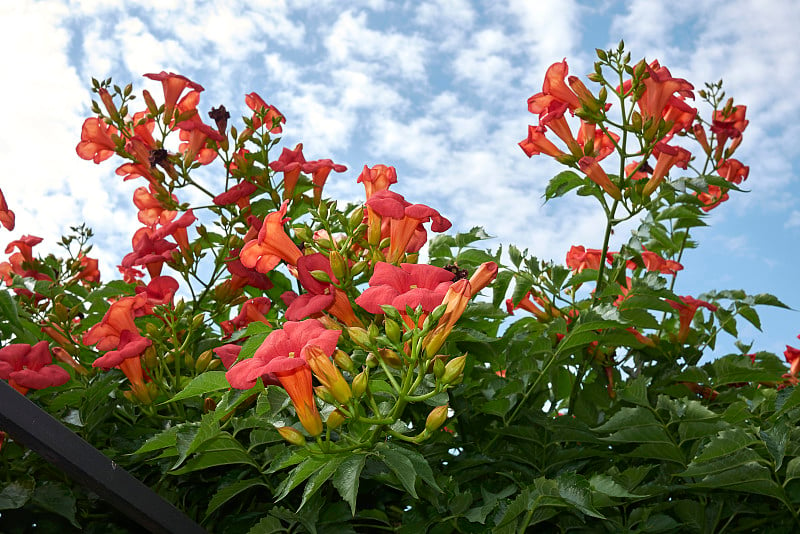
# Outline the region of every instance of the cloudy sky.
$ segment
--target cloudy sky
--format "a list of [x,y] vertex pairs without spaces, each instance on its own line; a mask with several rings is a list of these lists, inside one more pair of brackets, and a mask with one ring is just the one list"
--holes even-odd
[[[750,167],[749,194],[736,196],[713,212],[709,227],[694,234],[702,247],[685,255],[677,293],[695,295],[707,289],[743,288],[751,293],[771,292],[800,310],[796,265],[800,259],[800,186],[797,175],[800,129],[796,121],[798,101],[800,3],[793,0],[709,0],[680,4],[659,0],[610,1],[540,0],[479,1],[299,0],[204,1],[200,0],[20,0],[0,6],[3,125],[0,134],[0,187],[18,218],[15,232],[0,231],[0,246],[26,233],[46,238],[39,252],[50,252],[65,229],[84,221],[96,231],[95,250],[109,279],[138,225],[130,199],[136,183],[122,183],[111,161],[98,165],[79,159],[74,152],[91,100],[89,78],[106,78],[160,95],[159,86],[140,75],[165,70],[183,74],[204,86],[200,110],[224,103],[235,118],[243,113],[243,95],[255,91],[287,115],[283,147],[302,141],[307,159],[330,158],[350,169],[329,179],[326,194],[347,200],[358,200],[364,191],[355,181],[363,165],[395,165],[400,180],[395,189],[413,202],[427,202],[452,220],[459,231],[479,224],[496,237],[488,246],[515,243],[541,258],[561,260],[572,243],[600,247],[603,217],[591,202],[568,199],[542,204],[544,185],[559,168],[543,157],[528,159],[517,145],[535,118],[526,111],[526,98],[540,90],[546,66],[567,57],[571,73],[581,76],[591,71],[595,48],[609,48],[623,38],[634,58],[658,59],[674,73],[698,86],[723,77],[727,93],[748,106],[749,126],[737,157]],[[765,334],[743,327],[742,339],[778,353],[800,333],[800,316],[796,311],[762,311]]]

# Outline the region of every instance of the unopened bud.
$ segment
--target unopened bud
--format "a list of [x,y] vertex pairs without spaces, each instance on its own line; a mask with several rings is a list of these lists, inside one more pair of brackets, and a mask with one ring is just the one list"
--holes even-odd
[[361,224],[364,219],[364,210],[361,206],[352,211],[348,218],[348,225],[350,229],[354,230]]
[[292,229],[296,238],[303,242],[311,242],[313,238],[313,234],[309,228],[302,226],[294,227]]
[[367,388],[368,382],[368,371],[365,370],[355,376],[353,380],[351,385],[351,389],[353,396],[357,398],[362,396],[365,392]]
[[153,369],[157,367],[158,363],[157,355],[155,347],[152,344],[145,349],[144,354],[143,362],[148,369]]
[[393,343],[399,343],[401,339],[402,335],[402,331],[398,323],[386,317],[384,324],[384,328],[387,336]]
[[194,367],[194,358],[190,353],[186,353],[184,356],[184,362],[187,366],[188,367]]
[[319,385],[314,387],[314,391],[317,397],[329,404],[334,404],[335,402],[334,398],[329,389],[323,385]]
[[631,126],[633,130],[638,132],[642,130],[643,122],[642,116],[638,111],[633,111],[631,118]]
[[398,369],[402,366],[402,361],[399,355],[394,351],[390,349],[386,348],[379,348],[378,351],[378,356],[388,365],[393,368]]
[[365,349],[372,345],[369,333],[366,329],[359,327],[347,327],[346,332],[347,330],[348,335],[352,341],[361,347]]
[[318,213],[321,220],[326,220],[328,216],[329,210],[327,202],[321,202],[318,208]]
[[213,398],[207,397],[205,398],[204,399],[204,413],[208,413],[214,411],[216,408],[216,402]]
[[202,312],[194,316],[192,322],[192,329],[196,329],[200,328],[203,324],[205,320],[205,314]]
[[354,369],[354,365],[352,360],[349,355],[340,349],[336,349],[333,355],[335,364],[341,369],[345,370],[349,373],[353,373]]
[[337,279],[342,280],[346,278],[347,270],[347,263],[343,256],[336,250],[332,250],[330,253],[329,259],[331,267],[333,274]]
[[279,433],[284,440],[293,445],[300,446],[306,446],[306,440],[302,433],[292,427],[285,426],[283,427],[278,427],[276,428]]
[[210,363],[212,359],[213,355],[213,350],[209,349],[204,352],[199,356],[195,362],[195,368],[196,372],[201,373],[205,371]]
[[158,114],[158,110],[159,108],[152,96],[148,90],[144,90],[143,95],[145,102],[149,112],[154,116]]
[[360,274],[365,270],[368,265],[368,262],[364,261],[359,261],[352,266],[351,270],[351,274],[352,276],[356,276]]
[[368,354],[365,362],[368,368],[371,369],[376,367],[379,365],[378,360],[374,353],[370,352]]
[[445,364],[442,359],[438,357],[434,359],[433,366],[433,371],[434,375],[437,379],[441,379],[443,377],[445,370]]
[[327,283],[331,283],[330,277],[328,273],[322,270],[313,270],[309,272],[313,278],[321,282]]
[[326,421],[326,424],[329,429],[334,430],[340,426],[346,419],[344,415],[340,410],[336,409],[330,413]]
[[463,373],[466,361],[466,354],[453,359],[446,364],[444,372],[441,379],[444,384],[449,384],[453,383],[460,378]]
[[436,407],[431,411],[427,417],[425,427],[426,431],[433,432],[439,429],[447,419],[449,407],[448,404]]

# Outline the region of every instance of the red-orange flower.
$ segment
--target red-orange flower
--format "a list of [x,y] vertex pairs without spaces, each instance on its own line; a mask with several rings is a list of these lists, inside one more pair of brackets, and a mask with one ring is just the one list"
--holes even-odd
[[[586,268],[597,270],[600,266],[601,260],[601,250],[597,249],[587,249],[583,246],[576,246],[572,245],[566,256],[566,265],[571,268],[574,272],[579,273]],[[606,256],[606,260],[610,265],[613,261],[613,252],[607,252]]]
[[256,239],[245,244],[240,253],[240,260],[245,267],[255,269],[260,273],[265,274],[275,268],[282,260],[291,265],[296,265],[297,261],[302,255],[301,251],[284,230],[284,225],[289,219],[285,217],[288,207],[288,201],[284,201],[280,209],[267,215]]
[[[329,259],[319,252],[299,257],[297,264],[297,276],[300,283],[308,292],[293,298],[286,311],[286,319],[293,321],[298,321],[310,316],[315,317],[325,310],[348,326],[361,326],[361,322],[355,315],[346,293],[334,285],[338,282],[331,268]],[[311,275],[311,271],[322,271],[328,275],[332,283],[327,283],[316,279]]]
[[305,157],[302,152],[303,147],[303,143],[298,143],[293,150],[283,148],[280,156],[277,160],[270,162],[269,166],[273,171],[285,173],[283,181],[284,186],[283,199],[286,200],[292,198],[301,171],[306,163]]
[[717,310],[717,306],[701,300],[696,299],[690,296],[680,296],[680,302],[676,302],[668,299],[667,303],[679,313],[679,331],[677,336],[677,340],[682,343],[687,339],[691,323],[697,311],[701,306],[713,312]]
[[340,173],[347,171],[347,166],[336,164],[331,159],[323,159],[314,161],[308,162],[303,166],[303,171],[311,174],[314,186],[314,200],[315,204],[319,204],[321,197],[323,188],[331,171]]
[[785,358],[787,362],[790,366],[790,376],[797,378],[800,371],[800,349],[795,348],[788,345],[786,345],[786,350],[784,353]]
[[643,189],[643,196],[649,196],[660,184],[673,166],[685,169],[688,165],[691,155],[689,151],[681,147],[669,145],[663,142],[656,143],[654,154],[656,157],[656,165],[651,176]]
[[[382,227],[388,220],[388,225],[390,241],[389,248],[386,254],[387,259],[391,264],[400,260],[406,252],[417,252],[425,242],[426,235],[423,223],[431,221],[431,230],[435,232],[443,232],[451,227],[451,222],[445,218],[436,210],[426,205],[409,203],[401,195],[387,190],[374,193],[370,199],[366,201],[366,206],[382,217]],[[411,240],[417,232],[422,232],[422,239]]]
[[660,66],[659,62],[656,60],[645,67],[648,75],[643,82],[646,88],[641,97],[637,102],[645,119],[651,118],[655,121],[661,119],[668,104],[674,104],[681,101],[679,97],[694,98],[692,85],[684,79],[674,78],[666,67]]
[[3,193],[0,188],[0,222],[7,230],[12,231],[15,226],[15,215],[13,211],[9,210],[6,200]]
[[85,119],[82,127],[81,136],[81,140],[76,147],[76,151],[79,157],[86,160],[92,160],[97,164],[111,157],[116,152],[116,144],[114,140],[118,131],[112,126],[107,124],[102,120],[95,117]]
[[547,112],[553,104],[565,103],[572,113],[581,105],[578,97],[567,84],[565,80],[568,74],[568,67],[566,59],[551,65],[546,72],[542,92],[531,96],[528,100],[528,108],[530,112],[541,115]]
[[216,158],[217,152],[215,148],[206,146],[208,141],[219,142],[225,138],[216,130],[204,123],[196,116],[190,119],[180,122],[177,126],[180,130],[180,139],[186,142],[179,144],[179,150],[184,156],[184,162],[187,164],[196,161],[203,165],[207,165]]
[[[153,227],[166,224],[174,219],[177,215],[177,211],[166,210],[162,204],[155,198],[155,191],[151,183],[148,188],[140,187],[135,190],[133,196],[133,202],[139,210],[138,214],[138,218],[140,222],[148,226]],[[172,198],[177,201],[176,197],[172,194]]]
[[384,313],[380,305],[388,305],[397,309],[401,315],[406,315],[406,305],[415,310],[420,305],[425,313],[429,313],[442,303],[444,297],[453,281],[453,272],[431,265],[402,263],[399,267],[385,262],[377,262],[369,283],[369,287],[356,299],[356,303],[368,312],[377,314]]
[[599,164],[596,158],[584,156],[577,162],[580,168],[589,178],[603,189],[609,195],[616,200],[621,200],[621,193],[617,185],[612,182],[604,170]]
[[52,363],[52,357],[46,341],[41,341],[32,346],[28,344],[10,344],[0,349],[0,378],[7,380],[11,386],[25,396],[29,389],[43,389],[49,387],[59,386],[67,382],[70,378],[69,373],[59,366]]
[[227,339],[233,332],[242,328],[253,322],[259,322],[271,326],[265,315],[268,313],[271,307],[271,302],[268,297],[256,297],[243,302],[239,313],[234,319],[223,321],[220,324]]
[[[245,96],[245,103],[254,113],[252,117],[253,129],[258,129],[265,123],[269,128],[269,133],[282,133],[282,128],[281,124],[286,122],[285,118],[278,109],[271,105],[266,104],[262,98],[256,92],[252,92]],[[252,134],[252,129],[247,128],[242,135],[246,137]]]
[[144,74],[144,77],[161,82],[165,100],[164,123],[167,124],[172,120],[175,107],[181,95],[187,88],[197,92],[201,92],[205,89],[198,84],[181,75],[162,71],[158,74],[152,73]]

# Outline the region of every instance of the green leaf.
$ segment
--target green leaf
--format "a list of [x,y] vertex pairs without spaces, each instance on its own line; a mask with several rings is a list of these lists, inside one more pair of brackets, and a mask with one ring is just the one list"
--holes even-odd
[[761,332],[761,324],[760,319],[756,310],[749,306],[744,305],[740,305],[737,310],[741,316],[749,322],[754,326]]
[[263,518],[250,529],[247,534],[274,534],[287,532],[287,529],[283,527],[279,519],[272,516],[267,516]]
[[139,454],[176,446],[177,435],[179,430],[183,425],[172,427],[157,434],[148,439],[140,448],[136,450],[133,454]]
[[247,464],[257,468],[259,467],[252,459],[239,442],[229,434],[221,432],[218,436],[211,440],[205,441],[197,451],[197,455],[187,462],[183,468],[169,472],[173,475],[182,475],[191,472],[223,465],[242,464]]
[[791,309],[787,305],[780,301],[778,298],[773,295],[765,293],[753,295],[754,304],[759,305],[765,305],[779,307],[787,309]]
[[604,440],[614,442],[666,443],[672,443],[663,426],[655,417],[651,411],[643,407],[623,408],[608,421],[599,427],[595,428],[594,431],[601,434],[610,433]]
[[337,470],[346,458],[343,454],[341,455],[326,457],[327,462],[308,480],[304,489],[301,503],[298,510],[302,509],[305,504]]
[[644,443],[625,455],[629,457],[640,458],[655,459],[661,461],[670,461],[686,466],[686,459],[680,448],[672,443]]
[[792,479],[796,479],[800,478],[800,457],[795,457],[787,463],[786,476],[786,480],[787,482]]
[[695,459],[684,472],[678,473],[677,476],[688,477],[695,477],[718,473],[744,465],[755,462],[764,461],[758,453],[751,449],[745,448],[723,457],[717,458],[711,461],[699,461]]
[[601,493],[613,498],[625,499],[630,498],[638,499],[647,497],[647,494],[639,495],[631,493],[609,476],[605,474],[595,474],[588,482],[593,490]]
[[564,195],[571,190],[584,184],[584,180],[579,175],[572,171],[563,171],[551,179],[548,184],[545,191],[545,197],[547,201]]
[[649,378],[643,374],[627,382],[624,388],[620,389],[618,393],[620,400],[622,400],[645,407],[650,407],[650,405],[647,394],[647,388],[649,384]]
[[16,509],[20,508],[26,504],[33,494],[35,483],[33,479],[25,479],[7,483],[0,491],[0,510]]
[[206,371],[193,379],[185,388],[170,399],[160,404],[165,404],[193,397],[199,395],[204,395],[210,392],[229,388],[231,387],[225,376],[226,371]]
[[690,484],[695,487],[718,488],[724,488],[743,492],[759,494],[773,497],[786,503],[786,497],[781,487],[771,479],[771,470],[756,462],[749,462],[730,469],[706,476],[699,483]]
[[268,487],[266,483],[260,479],[247,479],[237,481],[222,488],[216,492],[209,502],[205,517],[209,516],[221,506],[234,497],[247,490],[253,487],[260,486]]
[[406,456],[411,462],[417,475],[432,489],[440,493],[442,492],[435,479],[432,471],[428,463],[422,455],[416,451],[388,442],[386,446]]
[[769,418],[774,420],[796,407],[800,404],[800,388],[794,386],[790,388],[785,388],[777,393],[778,395],[776,399],[775,406],[776,412]]
[[602,519],[606,519],[601,513],[594,508],[591,497],[591,490],[589,482],[582,476],[573,472],[564,472],[557,477],[558,490],[561,497],[566,501],[570,503],[583,513],[592,517]]
[[410,459],[396,448],[387,446],[384,444],[380,444],[376,447],[376,451],[381,459],[397,477],[405,489],[414,499],[418,498],[415,486],[417,474],[413,464]]
[[757,443],[759,441],[739,427],[719,432],[715,438],[705,446],[698,456],[695,457],[694,462],[706,462],[728,455]]
[[759,436],[764,442],[768,451],[774,460],[776,472],[781,468],[786,450],[787,445],[789,441],[791,433],[791,427],[786,423],[785,418],[778,421],[773,427],[766,431],[760,431]]
[[276,495],[274,500],[277,502],[287,496],[289,492],[312,475],[319,469],[325,465],[326,460],[314,457],[308,457],[292,470],[288,477],[279,485],[275,492]]
[[44,509],[65,518],[74,526],[79,529],[80,527],[76,520],[76,499],[70,489],[60,484],[46,482],[41,485],[37,486],[33,494],[32,502]]
[[361,454],[352,454],[341,463],[333,477],[332,483],[339,493],[344,501],[350,504],[352,515],[355,516],[360,476],[365,464],[366,456]]

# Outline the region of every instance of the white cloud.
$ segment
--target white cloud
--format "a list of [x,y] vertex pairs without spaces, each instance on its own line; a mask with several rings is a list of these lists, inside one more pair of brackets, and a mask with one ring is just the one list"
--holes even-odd
[[393,31],[382,32],[370,29],[367,23],[367,14],[363,12],[354,14],[347,10],[339,16],[325,39],[325,46],[332,61],[337,65],[358,59],[379,62],[381,67],[375,66],[381,76],[398,76],[406,79],[419,80],[425,77],[426,52],[429,46],[427,40],[416,35],[407,35]]

